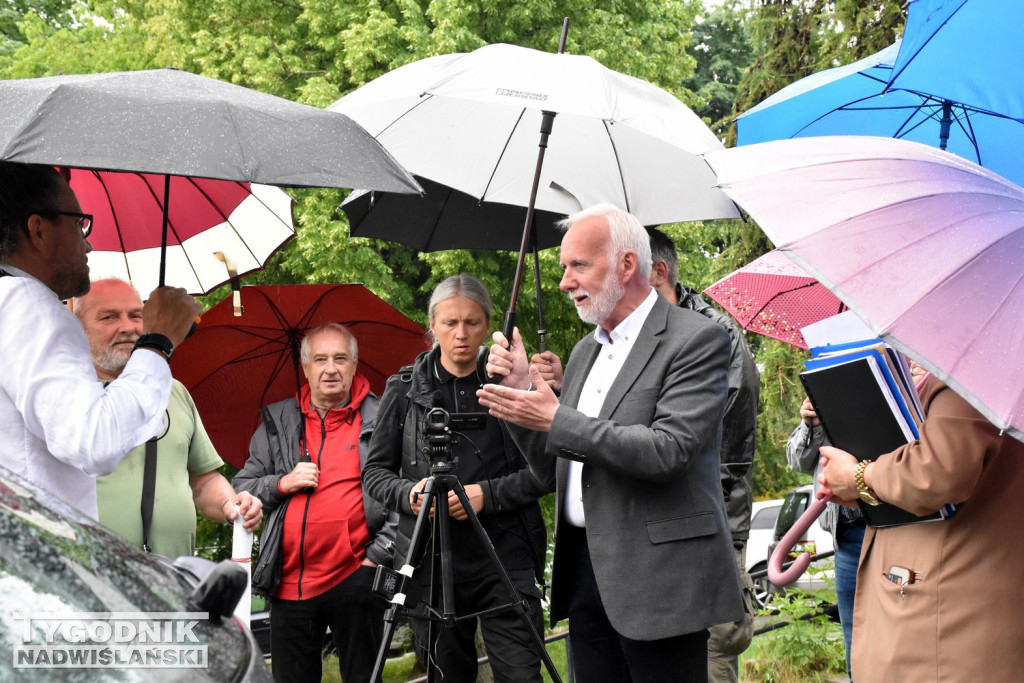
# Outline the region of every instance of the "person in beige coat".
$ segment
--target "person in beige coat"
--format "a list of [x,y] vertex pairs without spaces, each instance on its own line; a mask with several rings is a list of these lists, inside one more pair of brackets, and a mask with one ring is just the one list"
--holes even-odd
[[[1015,681],[1024,676],[1024,633],[1021,616],[1024,593],[1020,567],[1024,566],[1024,509],[1018,504],[1024,494],[1024,443],[1004,434],[951,389],[933,377],[927,380],[920,391],[927,414],[920,439],[878,458],[863,468],[860,488],[855,480],[856,461],[850,454],[835,448],[823,447],[822,489],[851,504],[864,493],[919,515],[935,512],[947,502],[958,503],[956,515],[946,520],[882,528],[868,527],[860,560],[855,603],[852,672],[855,680],[869,682],[898,681]],[[888,577],[903,574],[903,580]]]

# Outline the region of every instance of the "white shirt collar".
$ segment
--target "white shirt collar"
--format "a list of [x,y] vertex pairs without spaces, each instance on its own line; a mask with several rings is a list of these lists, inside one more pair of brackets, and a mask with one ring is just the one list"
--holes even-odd
[[596,328],[594,333],[596,341],[601,344],[614,344],[629,339],[635,339],[656,302],[659,295],[656,290],[652,287],[644,301],[631,312],[622,322],[609,332],[599,325]]

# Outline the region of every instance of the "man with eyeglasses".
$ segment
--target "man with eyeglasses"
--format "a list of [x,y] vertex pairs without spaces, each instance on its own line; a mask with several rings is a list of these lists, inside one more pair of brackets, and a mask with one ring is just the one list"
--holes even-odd
[[90,287],[87,255],[91,249],[86,237],[92,226],[91,216],[84,213],[66,179],[50,166],[0,162],[0,320],[0,465],[96,518],[97,510],[95,477],[110,473],[133,447],[162,432],[172,379],[167,362],[173,347],[184,339],[201,306],[181,288],[156,288],[144,308],[143,335],[138,339],[122,375],[105,387],[96,380],[85,333],[73,314],[60,301],[87,293]]

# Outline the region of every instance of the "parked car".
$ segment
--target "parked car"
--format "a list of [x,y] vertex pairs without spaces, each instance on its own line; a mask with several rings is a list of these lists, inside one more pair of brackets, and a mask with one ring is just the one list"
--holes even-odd
[[268,682],[272,679],[251,632],[232,615],[247,581],[244,570],[229,561],[217,564],[193,556],[171,560],[144,552],[70,506],[0,466],[0,680],[37,681],[167,681]]
[[[802,515],[814,499],[813,485],[809,484],[792,489],[787,493],[775,524],[772,542],[769,548],[769,555],[782,538]],[[787,562],[793,559],[802,552],[809,552],[812,556],[834,553],[834,544],[831,533],[821,527],[819,517],[790,551]],[[824,572],[814,572],[814,564],[791,586],[807,591],[827,588],[827,580],[834,575],[830,560],[828,567]],[[782,592],[776,587],[770,586],[776,592]]]
[[[752,506],[751,521],[749,536],[746,547],[746,568],[749,573],[753,574],[767,570],[768,550],[773,540],[776,521],[785,499],[776,499],[764,501],[755,501]],[[755,587],[755,599],[760,607],[766,606],[771,596],[771,586],[766,576],[760,576],[753,579]]]

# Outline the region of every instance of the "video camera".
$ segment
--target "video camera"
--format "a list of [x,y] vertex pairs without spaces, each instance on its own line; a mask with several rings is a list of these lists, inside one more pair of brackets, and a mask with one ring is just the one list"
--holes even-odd
[[451,454],[451,446],[457,433],[463,431],[485,429],[487,414],[482,412],[464,413],[450,413],[442,407],[436,407],[431,409],[426,413],[424,421],[424,431],[427,443],[423,451],[430,462],[449,459]]

